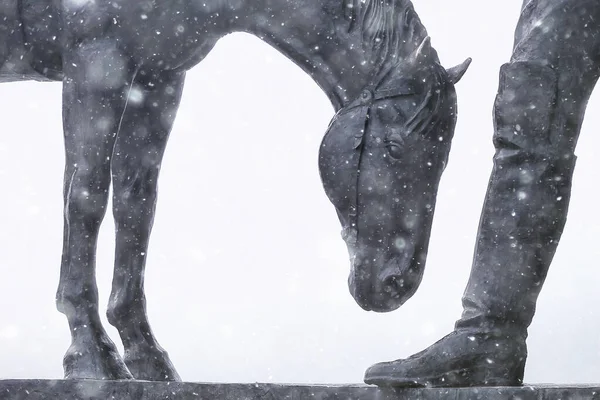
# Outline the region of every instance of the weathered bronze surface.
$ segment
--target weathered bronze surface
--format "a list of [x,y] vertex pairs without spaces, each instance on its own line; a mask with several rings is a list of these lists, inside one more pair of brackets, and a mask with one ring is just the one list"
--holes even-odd
[[0,382],[0,391],[3,400],[51,400],[58,399],[81,400],[103,400],[108,399],[131,400],[163,400],[167,399],[180,400],[302,400],[306,399],[325,400],[502,400],[510,399],[531,400],[596,400],[600,399],[600,387],[579,385],[559,387],[555,386],[497,387],[473,388],[452,388],[404,389],[382,388],[360,385],[287,385],[258,383],[242,384],[225,384],[162,382],[71,380],[9,380]]
[[[456,120],[455,85],[467,68],[470,61],[449,70],[443,69],[410,0],[163,0],[141,1],[119,0],[0,0],[0,81],[30,80],[63,81],[63,118],[66,159],[64,182],[64,243],[57,306],[67,316],[73,340],[64,360],[66,378],[107,379],[179,380],[178,373],[152,333],[146,314],[143,277],[157,194],[156,187],[162,158],[179,104],[186,71],[201,61],[221,37],[234,32],[248,32],[264,40],[305,70],[328,96],[336,112],[320,149],[319,165],[325,190],[340,219],[351,259],[350,292],[363,309],[390,312],[405,302],[418,288],[424,269],[438,184],[447,160]],[[95,272],[95,256],[99,227],[105,215],[110,183],[113,187],[113,211],[116,227],[116,251],[113,286],[108,308],[108,321],[117,328],[126,351],[122,359],[100,322]]]

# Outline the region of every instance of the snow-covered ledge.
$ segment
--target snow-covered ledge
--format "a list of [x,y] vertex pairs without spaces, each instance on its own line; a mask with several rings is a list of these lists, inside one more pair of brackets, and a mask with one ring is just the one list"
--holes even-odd
[[180,400],[339,400],[438,400],[442,399],[461,400],[504,400],[508,399],[531,400],[584,399],[600,399],[600,386],[583,385],[467,388],[447,389],[379,389],[373,386],[357,385],[291,385],[269,384],[221,384],[124,381],[24,380],[0,380],[0,400],[42,400],[51,399],[86,400],[90,399],[99,400],[113,399],[120,400],[163,400],[167,399]]

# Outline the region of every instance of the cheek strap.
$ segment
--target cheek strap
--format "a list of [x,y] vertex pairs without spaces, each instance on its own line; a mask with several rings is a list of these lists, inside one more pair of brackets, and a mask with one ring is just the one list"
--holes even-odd
[[[372,96],[365,98],[360,111],[362,124],[354,135],[353,152],[349,161],[351,164],[352,171],[356,171],[354,179],[355,182],[349,194],[349,205],[348,219],[349,225],[343,229],[342,236],[348,245],[356,245],[358,238],[358,215],[359,197],[360,169],[364,147],[365,137],[369,124],[369,119],[371,114]],[[366,90],[363,95],[367,92]]]

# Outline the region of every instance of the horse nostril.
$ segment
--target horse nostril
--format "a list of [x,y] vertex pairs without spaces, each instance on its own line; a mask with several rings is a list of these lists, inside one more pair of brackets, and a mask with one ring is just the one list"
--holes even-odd
[[399,275],[390,275],[382,280],[382,288],[384,292],[392,297],[400,297],[400,294],[405,283],[404,279]]

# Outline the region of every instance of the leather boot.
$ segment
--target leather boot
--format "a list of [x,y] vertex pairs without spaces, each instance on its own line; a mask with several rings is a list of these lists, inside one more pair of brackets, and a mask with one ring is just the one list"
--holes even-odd
[[[471,274],[463,299],[464,311],[453,332],[425,350],[406,359],[377,364],[368,369],[365,376],[366,383],[384,386],[425,386],[446,387],[469,386],[513,386],[522,384],[527,351],[526,346],[527,329],[534,315],[536,302],[559,241],[567,214],[575,156],[571,153],[561,154],[549,138],[557,134],[549,116],[555,113],[545,107],[531,108],[532,95],[540,106],[539,96],[547,95],[548,105],[552,106],[554,85],[536,85],[536,75],[542,81],[552,82],[552,73],[547,67],[526,64],[512,65],[503,66],[500,91],[496,101],[494,142],[496,149],[494,164],[482,213]],[[547,88],[549,93],[530,92]]]
[[525,340],[535,309],[535,305],[561,234],[566,216],[574,157],[559,159],[545,159],[532,155],[520,160],[524,154],[500,154],[496,159],[480,226],[475,260],[463,301],[464,311],[453,332],[427,349],[407,359],[373,365],[366,373],[365,382],[371,384],[398,386],[508,386],[521,385],[527,353]]

